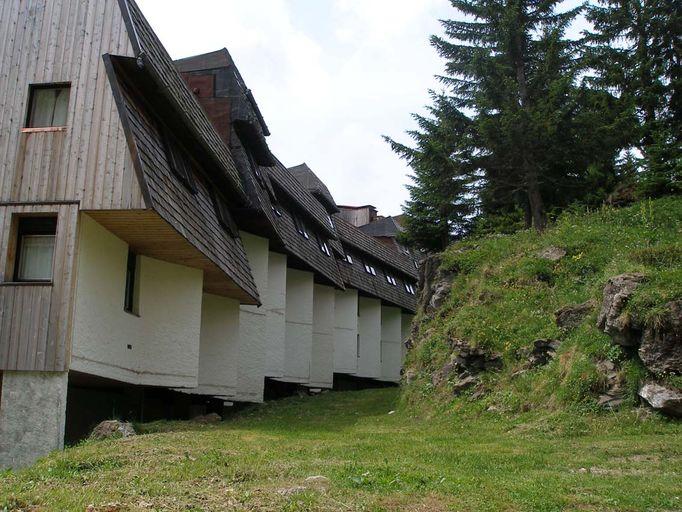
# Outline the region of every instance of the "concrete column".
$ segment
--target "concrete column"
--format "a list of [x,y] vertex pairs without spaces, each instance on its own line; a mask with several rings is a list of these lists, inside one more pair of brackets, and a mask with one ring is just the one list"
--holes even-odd
[[[235,399],[240,401],[257,402],[263,402],[264,380],[265,376],[266,326],[267,312],[265,307],[248,306],[240,305],[239,338],[239,353],[237,377],[237,391]],[[269,240],[244,232],[240,234],[261,299],[267,298]]]
[[405,343],[411,332],[412,322],[414,318],[414,314],[409,314],[403,313],[401,316],[401,365],[404,361],[407,349],[406,348]]
[[286,328],[285,319],[286,297],[286,280],[287,270],[286,266],[287,256],[278,253],[270,252],[268,260],[268,279],[267,296],[263,302],[266,309],[266,360],[265,373],[267,377],[282,378],[284,374],[285,332]]
[[334,315],[335,303],[335,291],[333,287],[315,284],[313,299],[313,335],[309,387],[333,388],[334,332],[335,319]]
[[2,395],[0,399],[0,468],[20,468],[31,464],[36,460],[52,451],[62,449],[64,444],[64,434],[68,380],[68,372],[26,372],[4,371],[2,375]]
[[381,365],[381,301],[378,299],[363,297],[359,297],[358,320],[358,366],[356,375],[360,377],[373,378],[377,379],[381,377],[382,370]]
[[313,274],[309,272],[288,268],[286,279],[286,306],[285,319],[286,323],[285,334],[285,361],[283,381],[304,384],[309,383],[313,330]]
[[202,306],[199,367],[199,388],[191,389],[191,393],[235,398],[237,387],[237,368],[239,344],[239,321],[240,317],[239,304],[237,300],[205,293],[203,297]]
[[395,382],[399,382],[402,363],[401,336],[402,322],[400,308],[387,306],[381,306],[381,355],[382,373],[381,380]]
[[334,372],[348,374],[353,374],[357,372],[358,356],[357,350],[358,346],[358,291],[354,289],[335,290],[335,317],[334,340]]

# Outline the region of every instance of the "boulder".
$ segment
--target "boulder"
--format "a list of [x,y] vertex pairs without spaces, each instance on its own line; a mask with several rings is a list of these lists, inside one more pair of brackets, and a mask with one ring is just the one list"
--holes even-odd
[[640,358],[649,371],[655,374],[682,374],[682,299],[667,304],[664,312],[653,325],[645,329],[639,351]]
[[580,304],[574,304],[565,306],[554,312],[557,326],[563,329],[573,329],[580,325],[585,318],[592,312],[596,305],[594,301],[591,300]]
[[560,344],[560,340],[548,339],[538,339],[533,342],[533,348],[528,357],[528,366],[531,368],[545,365],[555,357],[558,348]]
[[643,399],[654,409],[668,416],[675,417],[682,417],[682,390],[676,388],[672,386],[653,383],[646,383],[639,391],[639,396]]
[[609,279],[603,291],[603,302],[597,323],[598,327],[611,336],[613,342],[619,345],[629,347],[639,345],[641,338],[641,329],[634,319],[628,317],[624,312],[624,308],[637,286],[645,280],[645,276],[637,273],[625,273]]
[[556,262],[563,258],[568,253],[562,248],[554,246],[551,246],[544,249],[537,253],[537,256],[542,259]]
[[457,395],[470,388],[479,384],[481,380],[477,377],[469,375],[464,377],[454,384],[452,390],[453,394]]
[[126,438],[137,435],[131,423],[117,420],[106,420],[98,424],[93,430],[90,435],[90,439],[99,440],[115,438]]

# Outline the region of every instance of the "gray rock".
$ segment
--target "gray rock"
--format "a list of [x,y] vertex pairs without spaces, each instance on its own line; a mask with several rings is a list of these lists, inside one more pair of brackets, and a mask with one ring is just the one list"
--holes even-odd
[[555,317],[557,326],[563,329],[570,329],[575,328],[580,325],[585,318],[592,312],[596,305],[594,301],[591,300],[580,304],[566,305],[555,312]]
[[533,342],[533,348],[528,357],[528,366],[532,368],[545,365],[555,357],[557,349],[560,345],[560,341],[552,339],[538,339]]
[[444,271],[441,268],[442,259],[439,253],[425,257],[420,266],[419,277],[419,293],[418,308],[428,313],[438,309],[449,295],[454,272]]
[[643,399],[654,409],[666,415],[674,417],[682,417],[682,391],[671,386],[654,383],[646,383],[639,391],[639,396]]
[[638,346],[641,340],[641,328],[633,319],[624,314],[624,308],[637,286],[645,280],[645,276],[637,273],[626,273],[609,279],[603,290],[603,302],[597,323],[598,327],[611,336],[613,342],[622,346]]
[[99,440],[115,438],[126,438],[137,435],[131,423],[117,420],[106,420],[98,424],[93,430],[90,435],[90,439]]
[[501,355],[497,353],[489,353],[479,348],[469,346],[466,342],[456,341],[456,347],[451,362],[453,369],[457,371],[460,376],[467,375],[474,375],[484,371],[499,370],[503,363]]
[[554,246],[550,246],[537,253],[537,255],[539,258],[551,261],[558,261],[568,254],[565,252],[567,251],[562,248]]
[[480,380],[474,376],[466,376],[458,381],[452,388],[453,394],[457,395],[470,388],[479,384]]
[[665,312],[653,325],[645,330],[642,339],[642,343],[639,349],[639,355],[646,368],[656,374],[682,374],[682,299],[667,304]]

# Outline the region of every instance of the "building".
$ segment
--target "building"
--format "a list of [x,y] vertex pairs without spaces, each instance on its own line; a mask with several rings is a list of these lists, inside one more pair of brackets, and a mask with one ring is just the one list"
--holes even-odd
[[113,415],[146,419],[190,415],[194,408],[231,401],[262,402],[267,381],[331,389],[336,373],[393,382],[399,380],[403,340],[415,309],[416,266],[409,255],[396,253],[342,219],[330,192],[310,169],[287,169],[268,148],[266,121],[226,49],[173,63],[133,0],[29,0],[0,4],[0,104],[0,324],[0,467],[18,467],[63,446],[65,435]]

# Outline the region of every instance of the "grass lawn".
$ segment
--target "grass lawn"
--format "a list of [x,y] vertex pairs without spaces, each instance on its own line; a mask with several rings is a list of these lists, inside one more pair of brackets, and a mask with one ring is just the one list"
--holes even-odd
[[[466,408],[434,418],[416,417],[398,406],[398,389],[327,393],[316,397],[292,398],[253,407],[217,425],[202,426],[191,422],[159,423],[144,426],[150,433],[127,440],[88,442],[53,455],[24,471],[0,473],[0,510],[60,510],[95,511],[154,510],[193,511],[232,510],[315,511],[319,510],[416,511],[464,510],[682,510],[682,423],[631,411],[601,415],[531,412],[508,416],[497,413],[476,413]],[[305,478],[319,474],[330,481],[306,483]]]

